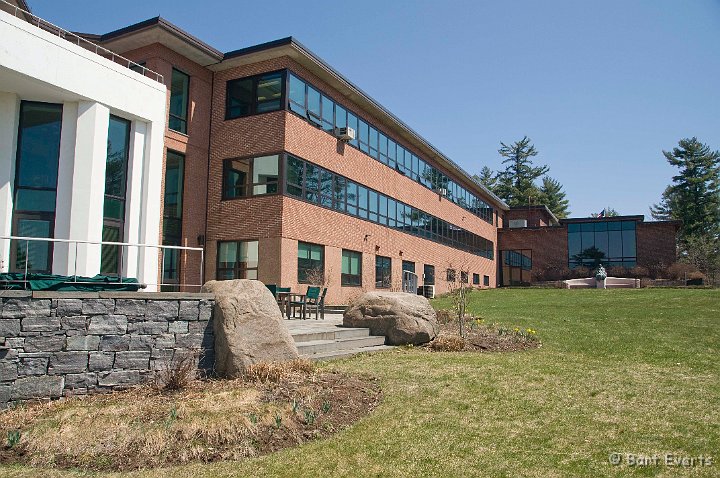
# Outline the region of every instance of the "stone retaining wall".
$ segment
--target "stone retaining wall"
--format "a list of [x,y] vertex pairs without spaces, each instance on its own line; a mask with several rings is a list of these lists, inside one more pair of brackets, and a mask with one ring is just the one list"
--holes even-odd
[[213,296],[209,294],[163,293],[64,293],[0,291],[0,407],[12,401],[40,398],[55,398],[76,394],[94,393],[125,388],[153,378],[154,372],[170,365],[172,359],[189,354],[198,355],[198,369],[211,373],[214,362],[214,339],[212,322]]

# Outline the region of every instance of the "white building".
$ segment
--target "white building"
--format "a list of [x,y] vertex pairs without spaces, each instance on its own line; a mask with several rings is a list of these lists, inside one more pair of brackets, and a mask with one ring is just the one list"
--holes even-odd
[[[68,33],[46,24],[38,27],[28,15],[14,10],[13,5],[26,6],[23,1],[10,3],[0,0],[0,159],[0,237],[25,236],[96,242],[104,241],[159,245],[161,216],[161,191],[167,90],[161,79],[139,66],[117,58],[109,59],[104,51]],[[106,246],[57,242],[14,241],[0,239],[1,271],[24,272],[26,259],[28,271],[68,275],[92,276],[99,273],[136,277],[141,283],[156,284],[158,276],[158,250],[153,247]]]

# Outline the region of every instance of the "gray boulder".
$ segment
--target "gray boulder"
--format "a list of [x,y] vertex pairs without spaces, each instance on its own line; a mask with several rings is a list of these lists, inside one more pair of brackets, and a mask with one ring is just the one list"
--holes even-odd
[[234,378],[242,375],[249,365],[261,362],[283,362],[298,358],[298,352],[293,339],[283,321],[282,315],[275,299],[272,294],[261,281],[243,280],[210,281],[203,286],[202,291],[215,294],[215,313],[213,318],[215,339],[215,371],[220,377]]
[[370,329],[371,335],[386,335],[386,343],[390,345],[416,345],[429,342],[434,339],[439,331],[439,326],[435,311],[425,297],[413,294],[400,292],[367,292],[354,301],[344,313],[343,326],[348,327],[365,327]]

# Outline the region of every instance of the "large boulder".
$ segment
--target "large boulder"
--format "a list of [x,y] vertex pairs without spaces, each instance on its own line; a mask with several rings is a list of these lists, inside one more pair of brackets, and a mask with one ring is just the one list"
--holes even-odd
[[434,339],[439,330],[439,326],[435,311],[425,297],[413,294],[400,292],[367,292],[354,301],[344,313],[343,326],[348,327],[365,327],[370,329],[371,335],[386,335],[386,343],[390,345],[416,345],[429,342]]
[[202,291],[215,294],[214,332],[215,336],[215,371],[220,377],[234,378],[242,375],[249,365],[260,362],[279,362],[288,361],[298,358],[298,352],[293,339],[283,321],[282,315],[275,299],[272,294],[263,283],[255,280],[230,280],[226,281],[209,281],[203,286]]

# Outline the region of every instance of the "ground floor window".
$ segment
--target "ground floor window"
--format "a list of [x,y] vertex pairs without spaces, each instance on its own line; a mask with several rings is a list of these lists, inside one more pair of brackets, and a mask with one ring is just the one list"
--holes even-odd
[[454,269],[447,269],[446,272],[446,281],[449,282],[455,282],[456,278],[456,270]]
[[484,275],[483,278],[483,285],[486,286],[490,287],[490,277],[488,275]]
[[341,286],[362,286],[362,254],[359,252],[348,250],[342,250],[341,279]]
[[376,268],[375,273],[376,277],[375,282],[375,288],[390,288],[391,286],[392,275],[391,274],[391,258],[383,256],[376,256]]
[[473,273],[473,284],[475,285],[479,285],[480,283],[480,275],[476,273]]
[[324,246],[316,244],[302,242],[298,242],[298,283],[305,283],[319,284],[324,282]]
[[532,250],[507,250],[501,252],[501,278],[503,286],[526,285],[531,283],[532,257]]
[[218,242],[218,258],[217,271],[216,275],[218,280],[243,279],[258,279],[258,241],[234,241],[232,242]]

